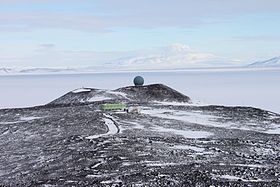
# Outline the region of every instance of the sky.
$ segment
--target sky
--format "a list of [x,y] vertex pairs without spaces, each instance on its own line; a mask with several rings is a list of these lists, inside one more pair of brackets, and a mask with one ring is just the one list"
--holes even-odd
[[[134,57],[140,58],[150,56],[156,51],[167,48],[175,44],[191,48],[199,57],[205,56],[207,61],[210,54],[226,62],[251,63],[255,61],[268,59],[280,55],[280,0],[163,0],[143,0],[139,1],[125,0],[0,0],[0,67],[76,67],[99,66],[108,63],[113,66],[115,61],[123,58]],[[128,60],[133,65],[134,61]]]

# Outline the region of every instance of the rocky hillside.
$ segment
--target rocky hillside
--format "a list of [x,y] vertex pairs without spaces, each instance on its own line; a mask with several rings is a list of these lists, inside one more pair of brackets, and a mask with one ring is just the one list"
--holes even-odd
[[[45,106],[29,108],[0,110],[0,186],[8,187],[21,186],[86,186],[100,187],[113,186],[117,187],[134,186],[158,186],[167,187],[198,186],[202,187],[217,186],[250,186],[263,187],[280,186],[280,115],[275,113],[250,107],[205,106],[189,105],[190,98],[162,84],[156,84],[139,87],[124,87],[112,91],[86,88],[74,90]],[[98,105],[102,102],[118,102],[120,101],[127,102],[128,106],[133,105],[135,101],[141,112],[135,113],[120,111],[105,111],[99,110]]]
[[161,84],[151,84],[153,85],[139,86],[131,86],[117,89],[117,91],[121,92],[126,93],[129,98],[133,100],[145,102],[152,101],[161,101],[180,102],[185,102],[189,103],[191,101],[189,97],[184,95],[181,93],[165,85]]
[[89,88],[85,88],[74,90],[59,98],[50,103],[49,105],[59,105],[64,104],[62,105],[73,104],[83,104],[97,102],[111,102],[109,101],[118,102],[142,102],[159,101],[180,102],[184,102],[189,103],[191,102],[190,98],[175,90],[165,85],[161,84],[151,84],[153,85],[139,86],[133,86],[125,87],[114,90],[105,90]]

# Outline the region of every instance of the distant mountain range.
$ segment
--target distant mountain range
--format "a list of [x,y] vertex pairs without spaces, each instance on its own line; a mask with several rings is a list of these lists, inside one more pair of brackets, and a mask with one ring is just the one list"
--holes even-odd
[[119,58],[107,63],[107,66],[114,67],[117,69],[125,69],[129,70],[136,69],[168,69],[189,68],[212,67],[224,66],[228,66],[229,61],[210,53],[206,53],[193,50],[193,49],[186,45],[180,44],[174,44],[169,46],[150,50],[141,52],[131,55]]
[[280,67],[280,56],[276,57],[266,60],[262,61],[260,61],[256,62],[249,65],[248,67],[263,67],[261,68],[268,67]]
[[0,68],[0,74],[12,73],[13,71],[13,69],[9,68]]
[[158,70],[190,68],[220,67],[229,66],[231,61],[214,55],[210,53],[200,52],[193,49],[186,45],[180,44],[174,44],[166,47],[155,48],[148,50],[142,50],[134,51],[123,53],[118,53],[117,55],[103,54],[109,58],[104,61],[93,61],[96,65],[87,67],[79,68],[28,68],[20,69],[4,68],[0,68],[0,74],[39,74],[62,73],[76,73],[97,72],[120,71],[131,71],[138,70],[136,71],[147,70]]
[[103,55],[108,57],[107,61],[94,61],[96,65],[88,67],[76,68],[48,68],[50,67],[42,68],[21,68],[23,69],[15,68],[0,68],[0,74],[4,75],[11,74],[52,74],[75,73],[107,72],[118,71],[134,71],[157,70],[172,70],[195,68],[256,68],[268,68],[280,67],[280,56],[263,61],[259,61],[251,64],[242,66],[241,64],[238,64],[232,60],[223,58],[209,53],[199,52],[194,50],[187,45],[179,44],[174,44],[166,47],[156,48],[148,50],[130,51],[132,52],[118,54],[117,56],[109,58],[107,54]]
[[33,68],[21,69],[5,68],[0,68],[0,74],[42,74],[55,73],[59,73],[63,72],[67,73],[67,72],[71,73],[78,72],[74,69],[70,69],[56,68]]

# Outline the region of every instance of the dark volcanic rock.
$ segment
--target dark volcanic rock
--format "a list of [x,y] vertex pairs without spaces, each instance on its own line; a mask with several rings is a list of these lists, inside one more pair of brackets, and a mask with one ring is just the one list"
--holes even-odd
[[97,89],[91,88],[83,88],[81,89],[75,90],[70,92],[55,100],[48,104],[49,105],[74,105],[83,104],[96,103],[107,101],[113,101],[111,100],[118,101],[125,101],[129,100],[123,95],[125,94],[117,92],[108,90]]
[[190,98],[175,90],[165,85],[161,84],[151,84],[153,85],[139,86],[133,86],[125,87],[114,90],[105,90],[89,88],[85,88],[72,91],[57,99],[50,103],[49,105],[65,105],[73,104],[71,105],[80,104],[86,104],[94,102],[98,102],[111,101],[116,102],[114,101],[121,102],[144,102],[155,101],[186,102],[190,102]]
[[[190,105],[186,104],[158,103],[153,101],[165,101],[190,102],[190,98],[166,86],[158,84],[139,87],[131,86],[111,91],[95,89],[81,89],[73,91],[45,106],[29,108],[0,110],[0,186],[120,186],[179,186],[280,186],[280,134],[280,115],[259,109],[247,107],[201,106]],[[105,112],[98,109],[99,104],[103,102],[120,102],[126,102],[128,106],[134,106],[137,101],[137,107],[142,109],[140,114],[112,111]]]
[[185,102],[190,102],[190,98],[175,90],[165,85],[161,84],[151,84],[153,85],[137,86],[131,86],[117,89],[117,91],[121,91],[122,92],[127,93],[128,97],[134,100],[145,102],[150,101],[166,101]]

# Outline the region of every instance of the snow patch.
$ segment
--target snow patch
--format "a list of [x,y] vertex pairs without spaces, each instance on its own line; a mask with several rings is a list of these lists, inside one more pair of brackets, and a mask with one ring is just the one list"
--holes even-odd
[[94,102],[108,100],[112,99],[112,98],[104,96],[95,96],[87,100],[89,102]]
[[220,178],[221,178],[229,180],[243,180],[239,177],[238,177],[230,175],[221,175]]
[[[128,130],[135,129],[144,129],[144,125],[139,124],[141,123],[130,121],[124,121],[124,120],[120,123],[123,124],[122,126],[120,126],[120,132],[123,132],[125,130],[130,129]],[[124,125],[126,126],[124,127],[123,125]]]
[[147,109],[142,110],[143,115],[144,114],[147,114],[151,116],[163,118],[168,119],[177,120],[186,122],[190,123],[194,123],[203,125],[219,127],[227,127],[227,128],[231,126],[231,124],[227,123],[223,123],[223,124],[216,122],[216,121],[218,117],[212,115],[206,114],[201,113],[203,112],[192,112],[177,110],[156,109],[145,108]]
[[179,163],[149,163],[145,165],[148,166],[153,167],[162,166],[170,166],[179,165]]
[[280,134],[280,124],[272,124],[272,125],[271,129],[270,129],[266,131],[265,132],[265,133],[272,134]]
[[81,88],[79,89],[75,89],[77,90],[72,91],[72,93],[76,93],[89,92],[91,91],[91,89]]
[[242,179],[242,178],[230,175],[222,175],[218,177],[224,179],[234,181],[240,180],[246,182],[261,182],[265,180],[259,179]]
[[20,120],[23,121],[29,121],[39,119],[43,118],[42,117],[30,116],[28,117],[21,117]]
[[106,93],[114,95],[120,96],[124,98],[128,99],[127,96],[127,94],[122,92],[116,91],[107,90]]
[[159,132],[168,133],[172,133],[178,135],[180,135],[186,138],[192,138],[196,139],[197,138],[207,138],[212,135],[213,135],[212,133],[204,131],[199,131],[185,130],[181,130],[166,128],[159,126],[155,127],[152,130]]
[[267,166],[256,164],[232,164],[232,166],[248,167],[251,168],[264,168]]
[[177,149],[190,150],[192,150],[196,152],[202,152],[206,149],[194,146],[184,145],[176,145],[171,148]]
[[91,174],[93,175],[87,175],[86,178],[101,178],[105,176],[103,175],[97,175]]
[[165,105],[180,106],[190,106],[190,103],[182,102],[170,102],[160,101],[156,101],[154,102],[160,105]]
[[15,124],[25,122],[34,120],[43,118],[44,117],[30,116],[22,116],[24,117],[20,117],[20,119],[16,121],[0,122],[0,124],[6,125],[11,124]]
[[100,182],[102,184],[106,184],[117,183],[121,183],[122,181],[118,179],[114,180],[108,180]]
[[276,124],[274,123],[268,124],[269,126],[269,130],[268,130],[262,126],[258,125],[258,122],[256,121],[244,123],[236,122],[219,122],[224,118],[214,115],[215,114],[204,113],[201,111],[184,111],[180,110],[162,109],[152,109],[147,107],[143,109],[141,113],[149,115],[154,117],[158,117],[168,119],[177,120],[189,123],[193,123],[202,125],[206,126],[210,126],[224,128],[231,129],[250,130],[271,134],[280,134],[280,124]]
[[0,124],[4,125],[15,124],[20,123],[25,121],[15,121],[11,122],[9,121],[7,122],[0,122]]

